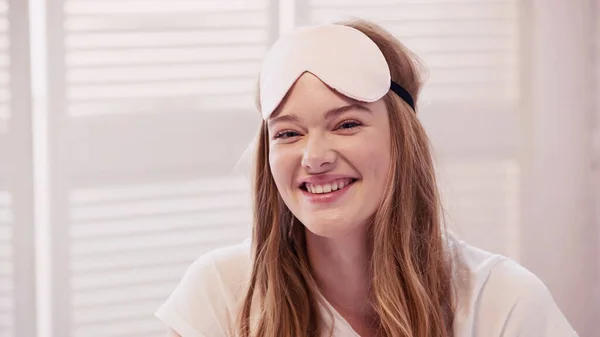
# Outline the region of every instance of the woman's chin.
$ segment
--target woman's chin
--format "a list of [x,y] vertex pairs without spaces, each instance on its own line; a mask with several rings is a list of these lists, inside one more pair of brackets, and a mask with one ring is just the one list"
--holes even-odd
[[361,227],[358,223],[351,223],[347,222],[347,219],[339,219],[335,220],[331,219],[332,220],[313,221],[309,221],[304,225],[307,231],[316,236],[333,239],[345,236],[352,232]]

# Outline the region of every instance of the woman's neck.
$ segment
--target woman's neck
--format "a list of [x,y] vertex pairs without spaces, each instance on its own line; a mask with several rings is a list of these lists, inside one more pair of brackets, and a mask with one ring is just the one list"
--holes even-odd
[[364,329],[363,324],[372,325],[373,315],[372,308],[369,301],[369,295],[371,283],[369,271],[370,249],[365,235],[348,235],[344,237],[334,239],[317,236],[307,230],[306,237],[307,254],[312,270],[313,275],[321,293],[325,298],[353,327],[358,332]]

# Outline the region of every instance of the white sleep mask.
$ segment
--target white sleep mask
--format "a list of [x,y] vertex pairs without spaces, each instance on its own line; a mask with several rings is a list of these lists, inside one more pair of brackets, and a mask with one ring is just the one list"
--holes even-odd
[[372,40],[359,30],[346,26],[334,24],[298,28],[277,40],[268,52],[262,65],[260,76],[260,101],[263,119],[266,120],[277,109],[292,86],[304,72],[309,72],[316,76],[328,86],[347,97],[363,102],[374,102],[380,99],[391,89],[403,99],[414,109],[414,101],[410,94],[403,88],[391,80],[389,67],[382,52]]

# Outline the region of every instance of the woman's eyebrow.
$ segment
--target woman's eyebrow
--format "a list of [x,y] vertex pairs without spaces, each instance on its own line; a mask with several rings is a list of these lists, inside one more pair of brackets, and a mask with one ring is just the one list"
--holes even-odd
[[293,114],[289,114],[285,115],[281,115],[273,118],[268,121],[268,126],[271,127],[277,123],[286,121],[290,122],[294,122],[299,123],[300,119],[297,115]]
[[[364,106],[359,104],[354,103],[339,107],[328,110],[325,114],[325,119],[329,119],[351,110],[357,110],[372,113],[370,109]],[[281,115],[273,118],[268,121],[268,126],[271,127],[277,123],[288,121],[286,122],[292,122],[299,123],[300,119],[297,115],[292,113],[292,114]]]

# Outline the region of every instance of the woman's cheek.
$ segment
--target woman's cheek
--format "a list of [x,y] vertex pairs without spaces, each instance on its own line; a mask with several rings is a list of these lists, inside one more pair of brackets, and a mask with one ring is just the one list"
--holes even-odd
[[272,149],[269,155],[269,162],[272,174],[275,181],[278,186],[284,185],[286,179],[291,181],[291,177],[293,173],[293,162],[290,157],[290,155],[283,152],[278,149]]

